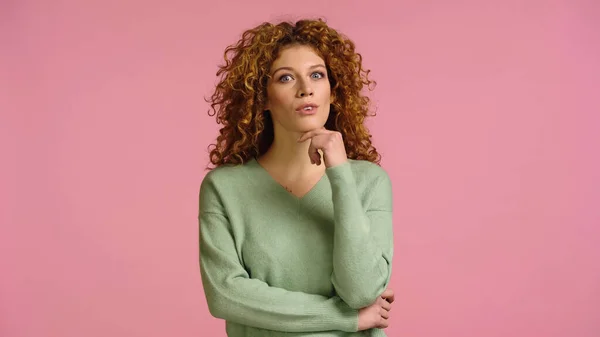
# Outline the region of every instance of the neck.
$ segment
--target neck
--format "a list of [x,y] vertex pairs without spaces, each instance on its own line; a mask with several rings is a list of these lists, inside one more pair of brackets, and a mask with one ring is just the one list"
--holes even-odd
[[303,133],[297,132],[288,132],[281,130],[275,130],[274,135],[274,140],[268,151],[258,160],[263,164],[278,172],[285,173],[285,175],[294,177],[310,175],[318,171],[321,172],[325,169],[324,164],[319,166],[312,164],[308,155],[308,151],[310,144],[310,140],[299,143],[297,140],[301,137]]

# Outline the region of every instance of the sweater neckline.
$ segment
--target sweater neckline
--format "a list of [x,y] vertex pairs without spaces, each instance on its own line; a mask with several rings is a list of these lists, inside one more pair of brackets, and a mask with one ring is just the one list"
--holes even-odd
[[299,202],[308,200],[312,199],[312,195],[319,192],[323,185],[327,179],[327,174],[323,173],[321,177],[306,193],[301,196],[298,196],[290,192],[273,177],[263,166],[258,163],[257,159],[253,157],[248,163],[249,164],[257,168],[257,169],[269,184],[274,185],[276,189],[280,194],[284,194],[293,199]]

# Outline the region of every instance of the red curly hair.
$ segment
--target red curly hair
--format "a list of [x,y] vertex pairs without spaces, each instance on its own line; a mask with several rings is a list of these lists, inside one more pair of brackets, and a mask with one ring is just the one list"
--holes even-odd
[[328,26],[323,20],[300,20],[295,23],[283,22],[276,25],[266,22],[243,33],[241,39],[235,44],[227,47],[224,54],[225,64],[220,66],[217,75],[220,79],[213,94],[207,101],[211,104],[210,116],[216,116],[217,123],[223,125],[219,132],[216,143],[209,146],[210,162],[216,167],[228,164],[242,164],[252,158],[264,154],[273,142],[273,124],[270,114],[263,112],[267,97],[266,90],[271,66],[283,48],[293,45],[303,45],[312,47],[325,61],[332,94],[332,102],[328,119],[325,126],[328,130],[338,131],[342,134],[348,158],[369,161],[379,164],[381,157],[372,144],[370,134],[364,124],[365,118],[369,116],[369,98],[360,93],[365,85],[370,91],[376,82],[368,79],[369,71],[362,67],[362,56],[355,51],[355,44],[349,39]]

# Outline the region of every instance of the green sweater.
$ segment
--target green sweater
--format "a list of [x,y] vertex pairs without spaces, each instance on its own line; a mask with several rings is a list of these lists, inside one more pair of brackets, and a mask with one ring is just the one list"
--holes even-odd
[[371,305],[386,288],[390,280],[393,250],[392,211],[392,189],[389,177],[381,167],[368,161],[350,160],[346,163],[326,169],[326,173],[308,193],[300,198],[290,193],[273,178],[254,158],[244,164],[221,166],[207,173],[201,184],[199,197],[200,259],[202,282],[209,310],[213,316],[226,320],[227,335],[231,337],[298,336],[386,336],[383,330],[373,329],[367,332],[358,332],[358,309]]

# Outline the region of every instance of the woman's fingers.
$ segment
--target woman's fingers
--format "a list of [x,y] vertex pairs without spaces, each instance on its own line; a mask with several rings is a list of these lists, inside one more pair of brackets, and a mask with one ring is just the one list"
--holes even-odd
[[380,311],[380,316],[385,319],[387,320],[389,317],[389,311],[384,309],[385,308],[381,308]]
[[308,154],[311,160],[311,163],[316,164],[320,164],[321,160],[321,153],[319,152],[319,148],[314,142],[314,140],[312,140],[308,150]]
[[298,140],[298,142],[310,141],[308,153],[312,163],[319,165],[323,163],[328,167],[336,166],[347,161],[347,157],[343,137],[340,132],[328,130],[324,128],[309,131],[303,134]]
[[390,311],[392,307],[391,303],[388,302],[384,300],[381,306],[381,307],[387,311]]
[[394,293],[392,289],[388,288],[381,294],[381,297],[387,301],[387,302],[392,303],[394,300]]
[[305,133],[298,139],[298,142],[303,142],[317,135],[326,133],[330,132],[323,127],[323,128],[312,130]]
[[390,289],[386,289],[377,300],[375,305],[379,306],[379,314],[380,318],[379,327],[383,329],[388,327],[388,320],[390,316],[389,310],[390,312],[392,305],[388,298],[391,298],[391,301],[393,301],[393,291]]

